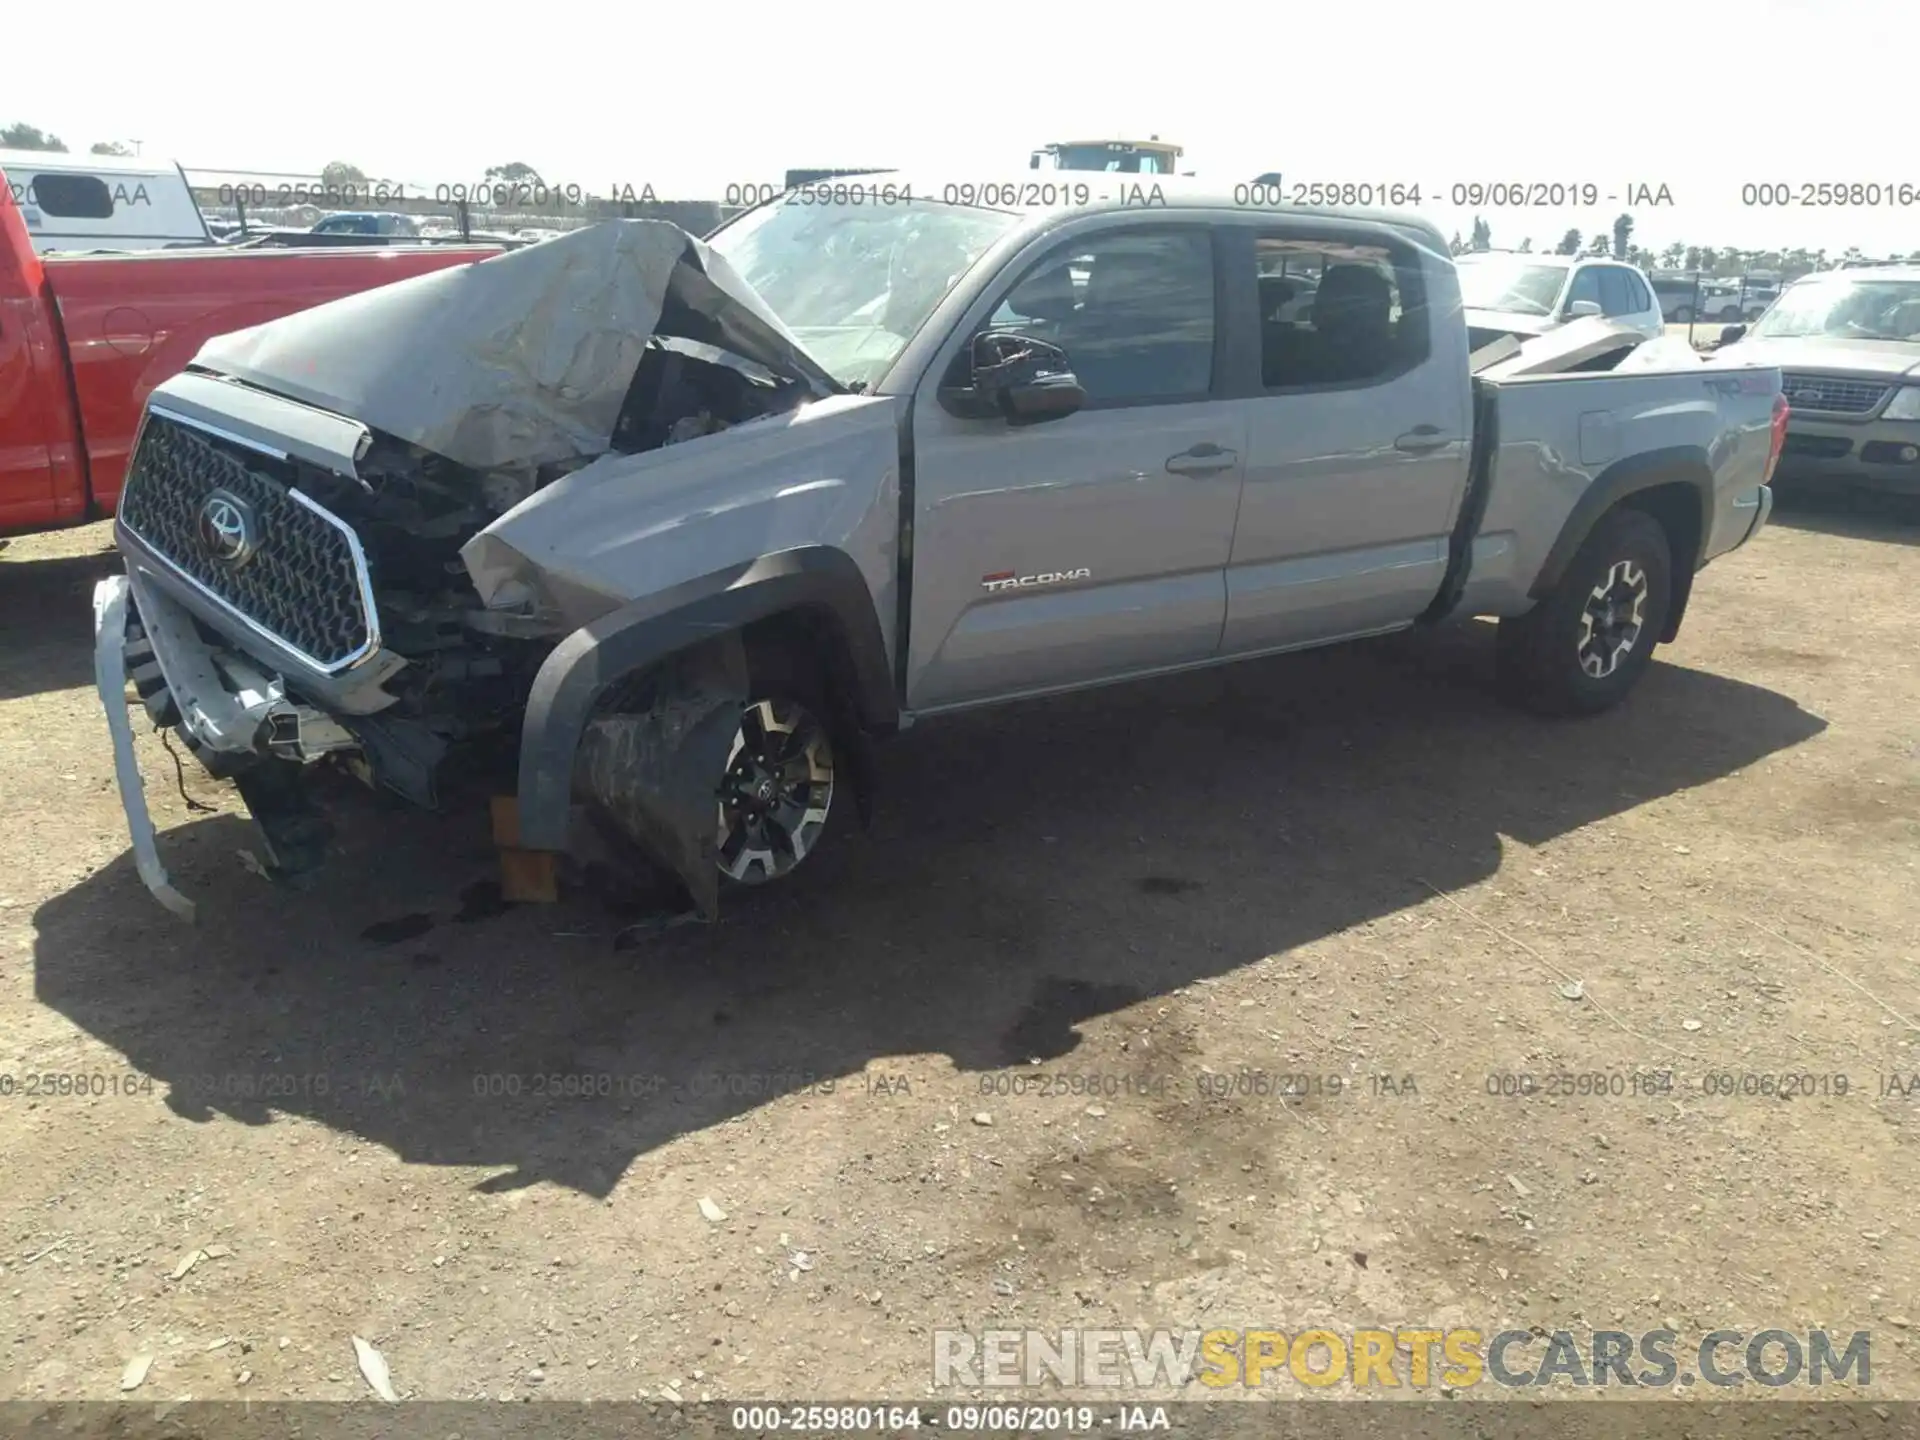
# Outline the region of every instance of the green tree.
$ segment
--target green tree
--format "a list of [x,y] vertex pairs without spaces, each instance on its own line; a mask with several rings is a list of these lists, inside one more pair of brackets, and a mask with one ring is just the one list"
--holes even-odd
[[1460,234],[1456,229],[1449,242],[1450,255],[1457,256],[1465,253],[1467,246],[1462,240]]
[[113,141],[94,143],[90,148],[90,153],[96,155],[123,157],[134,155],[133,149],[121,142]]
[[1714,247],[1702,247],[1698,253],[1698,265],[1701,271],[1709,275],[1717,274],[1720,257],[1719,253]]
[[1614,221],[1612,227],[1612,254],[1617,259],[1628,259],[1634,225],[1633,217],[1628,213],[1621,213]]
[[1569,229],[1563,236],[1554,252],[1561,255],[1575,255],[1579,253],[1583,233],[1576,229]]
[[1520,253],[1532,253],[1532,238],[1528,237],[1523,240],[1518,248]]
[[0,128],[0,148],[37,151],[66,152],[68,147],[57,136],[24,123],[17,123]]
[[544,183],[536,170],[526,163],[517,161],[486,168],[483,178],[490,181],[521,182],[537,185]]
[[1476,216],[1472,226],[1470,246],[1473,251],[1480,252],[1488,251],[1491,247],[1490,226],[1483,218]]
[[1604,256],[1610,253],[1610,242],[1608,236],[1603,232],[1598,232],[1591,237],[1586,253],[1591,256]]
[[321,173],[322,185],[332,186],[363,185],[367,183],[367,175],[357,167],[346,162],[334,161],[324,166]]

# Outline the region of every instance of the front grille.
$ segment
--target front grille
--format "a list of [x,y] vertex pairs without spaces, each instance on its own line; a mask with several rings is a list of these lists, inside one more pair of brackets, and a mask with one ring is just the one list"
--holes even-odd
[[1885,382],[1844,379],[1819,375],[1784,374],[1783,391],[1792,409],[1847,414],[1864,414],[1878,407],[1892,386]]
[[[351,531],[339,520],[287,486],[287,462],[150,411],[120,499],[119,518],[129,532],[225,608],[325,672],[343,668],[370,650],[375,636],[363,594],[362,566]],[[201,537],[201,507],[217,489],[242,499],[253,511],[258,549],[237,566],[215,558]]]

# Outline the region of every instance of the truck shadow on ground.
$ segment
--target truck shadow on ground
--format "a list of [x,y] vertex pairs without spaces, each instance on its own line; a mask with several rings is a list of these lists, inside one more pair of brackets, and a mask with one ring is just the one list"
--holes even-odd
[[882,753],[882,795],[872,832],[849,828],[782,891],[754,891],[710,927],[687,927],[617,950],[618,921],[594,898],[503,910],[485,889],[492,862],[483,818],[371,817],[311,891],[270,888],[234,860],[250,830],[232,817],[186,825],[161,837],[167,861],[202,906],[198,928],[175,923],[147,896],[125,856],[38,910],[36,996],[121,1053],[185,1116],[268,1123],[276,1111],[309,1116],[418,1163],[508,1168],[481,1185],[502,1190],[546,1180],[604,1197],[639,1156],[814,1081],[841,1081],[893,1056],[946,1055],[964,1072],[1066,1056],[1091,1019],[1398,910],[1484,880],[1500,868],[1504,836],[1529,846],[1735,771],[1820,733],[1826,723],[1779,694],[1699,671],[1657,664],[1629,705],[1601,719],[1556,724],[1509,712],[1492,699],[1490,626],[1470,625],[1436,635],[1363,644],[929,722]]
[[117,553],[109,549],[86,554],[29,560],[0,560],[0,701],[92,684],[92,592],[96,582],[122,569]]

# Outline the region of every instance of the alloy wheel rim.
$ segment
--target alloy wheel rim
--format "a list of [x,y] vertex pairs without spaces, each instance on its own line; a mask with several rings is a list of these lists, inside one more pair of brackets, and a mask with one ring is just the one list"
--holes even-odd
[[1578,659],[1585,674],[1594,679],[1604,679],[1615,673],[1625,658],[1633,652],[1641,639],[1649,587],[1646,570],[1628,559],[1614,562],[1600,582],[1593,587],[1582,611],[1582,622],[1577,642]]
[[833,796],[834,772],[831,745],[823,724],[810,712],[795,702],[763,699],[744,705],[718,793],[719,844],[717,862],[723,874],[749,885],[782,877],[804,860],[824,831]]

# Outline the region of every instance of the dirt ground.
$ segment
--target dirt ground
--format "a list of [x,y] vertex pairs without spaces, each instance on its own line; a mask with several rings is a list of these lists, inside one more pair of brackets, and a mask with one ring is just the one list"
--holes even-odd
[[[142,732],[142,758],[168,864],[202,911],[188,928],[156,906],[134,875],[91,676],[88,592],[113,566],[106,527],[15,541],[0,572],[0,1399],[117,1398],[128,1361],[151,1356],[140,1397],[345,1399],[368,1395],[349,1336],[377,1346],[402,1397],[918,1398],[930,1394],[937,1327],[1390,1327],[1871,1330],[1874,1394],[1920,1399],[1920,1095],[1901,1092],[1920,1067],[1919,518],[1830,505],[1789,515],[1701,577],[1685,632],[1620,712],[1558,725],[1507,712],[1490,695],[1491,629],[1480,624],[926,724],[885,750],[876,824],[818,855],[792,893],[760,892],[717,924],[615,945],[622,921],[590,897],[511,909],[495,903],[486,823],[367,808],[343,857],[306,892],[271,887],[238,858],[251,841],[232,797]],[[1600,1076],[1598,1096],[1496,1093],[1561,1071]],[[1741,1077],[1813,1076],[1789,1099]]]

